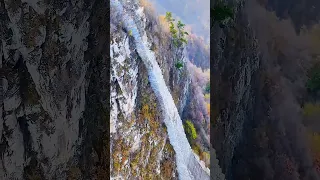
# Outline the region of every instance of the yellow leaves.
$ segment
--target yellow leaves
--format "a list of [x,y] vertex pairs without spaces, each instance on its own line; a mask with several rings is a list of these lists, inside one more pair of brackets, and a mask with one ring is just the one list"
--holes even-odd
[[200,156],[201,150],[199,145],[197,144],[193,145],[192,144],[192,148],[195,153],[199,156]]
[[139,156],[138,155],[134,158],[133,159],[130,164],[131,167],[134,171],[136,169],[139,161]]
[[152,118],[150,116],[149,110],[149,107],[146,103],[142,108],[142,113],[144,118],[148,119]]
[[193,151],[199,156],[200,160],[204,161],[207,167],[211,166],[210,165],[210,154],[207,152],[202,150],[200,146],[198,144],[194,144],[192,147]]
[[208,114],[210,115],[210,103],[207,103],[206,105]]
[[315,132],[313,133],[309,133],[309,139],[311,146],[313,152],[319,153],[320,156],[320,134]]
[[120,171],[125,164],[124,164],[127,159],[128,159],[130,154],[129,149],[129,145],[126,144],[124,140],[123,140],[121,136],[119,139],[115,140],[113,149],[112,150],[112,154],[113,166],[116,172]]
[[119,162],[115,161],[114,162],[114,167],[117,172],[120,171],[121,166],[120,166]]
[[164,148],[166,152],[170,153],[171,154],[175,153],[174,152],[174,150],[171,144],[167,142],[165,145],[165,148]]
[[210,168],[210,154],[207,152],[203,152],[202,155],[203,160],[208,168],[209,166]]
[[208,102],[210,101],[210,94],[208,93],[204,95],[205,100]]
[[150,133],[152,135],[154,135],[154,132],[158,131],[160,125],[156,118],[156,106],[152,107],[152,103],[150,108],[148,105],[149,104],[145,104],[144,106],[143,104],[142,111],[142,117],[143,119],[147,119],[151,128]]
[[165,15],[160,15],[159,17],[159,21],[162,28],[165,32],[169,32],[170,30],[170,25],[166,20]]
[[121,170],[119,169],[121,169],[119,156],[120,152],[115,152],[112,154],[113,162],[113,166],[114,168],[117,172]]
[[320,105],[317,104],[307,103],[304,105],[303,112],[303,114],[306,116],[311,116],[315,115],[320,114]]
[[210,115],[210,93],[205,94],[204,96],[206,103],[206,108],[209,115]]
[[144,113],[147,113],[149,110],[149,106],[146,104],[145,104],[142,109]]

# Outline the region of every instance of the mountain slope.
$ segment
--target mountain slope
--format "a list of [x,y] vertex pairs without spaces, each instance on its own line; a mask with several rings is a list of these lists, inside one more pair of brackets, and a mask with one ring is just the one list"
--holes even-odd
[[235,8],[233,20],[221,28],[218,23],[214,23],[213,30],[213,45],[214,79],[214,99],[215,121],[213,125],[213,142],[221,166],[228,179],[320,179],[311,155],[307,137],[307,130],[303,123],[303,107],[307,92],[306,84],[308,80],[308,72],[314,60],[309,40],[303,35],[296,34],[295,29],[289,20],[281,20],[274,14],[267,11],[254,0],[250,1],[242,1],[231,3]]
[[[139,176],[143,178],[175,178],[177,174],[163,174],[163,171],[167,172],[175,172],[175,164],[177,164],[177,169],[179,174],[179,178],[196,179],[197,178],[208,179],[209,177],[206,173],[206,168],[201,166],[192,151],[183,129],[181,119],[179,117],[183,110],[190,81],[186,66],[179,70],[173,65],[179,58],[168,36],[159,25],[153,14],[148,14],[150,9],[146,9],[139,7],[139,2],[125,3],[114,2],[112,5],[112,23],[113,31],[110,33],[113,38],[111,51],[112,63],[114,67],[112,82],[114,82],[112,93],[113,95],[112,102],[112,129],[118,129],[113,132],[111,140],[113,159],[111,166],[112,170],[112,177],[116,177],[131,178]],[[170,152],[171,159],[165,160],[166,155],[164,150],[172,145]],[[134,159],[145,157],[145,161],[136,163]],[[119,20],[121,23],[122,31],[117,31]],[[157,38],[159,32],[163,35],[161,41]],[[121,147],[117,146],[119,141],[124,142]],[[142,79],[137,78],[135,74],[139,74]],[[130,153],[124,150],[130,148]],[[169,167],[165,165],[169,162]],[[136,63],[141,65],[135,66]],[[134,21],[130,16],[134,17]],[[164,159],[167,163],[163,163]],[[140,131],[136,128],[139,127]]]
[[106,46],[108,29],[102,21],[107,21],[107,9],[103,1],[77,1],[77,4],[69,1],[22,1],[13,1],[1,0],[0,5],[1,20],[0,37],[1,41],[0,52],[1,91],[0,142],[1,161],[0,176],[6,179],[50,179],[55,178],[59,179],[102,176],[109,169],[105,165],[109,156],[103,151],[102,147],[107,146],[108,137],[106,132],[108,112],[108,101],[107,54],[104,50]]

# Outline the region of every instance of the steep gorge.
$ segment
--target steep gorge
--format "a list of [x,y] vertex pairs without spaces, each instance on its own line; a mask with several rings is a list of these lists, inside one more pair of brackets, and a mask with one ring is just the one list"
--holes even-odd
[[[262,1],[227,1],[234,9],[234,17],[222,26],[217,22],[213,23],[211,44],[213,48],[211,54],[213,61],[213,101],[214,121],[212,125],[213,145],[216,149],[218,158],[222,169],[228,179],[319,179],[319,175],[315,168],[307,141],[306,129],[303,124],[303,116],[302,109],[306,94],[307,71],[311,67],[312,57],[307,39],[295,32],[295,25],[302,25],[294,22],[298,19],[293,19],[294,27],[289,20],[283,21],[260,5]],[[273,9],[279,8],[275,2]]]

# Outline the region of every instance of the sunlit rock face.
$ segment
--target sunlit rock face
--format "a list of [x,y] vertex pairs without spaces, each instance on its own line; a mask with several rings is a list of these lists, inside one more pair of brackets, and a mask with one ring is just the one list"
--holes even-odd
[[[175,68],[172,60],[175,56],[174,51],[172,50],[170,41],[165,42],[168,35],[162,32],[157,20],[148,13],[150,11],[149,7],[143,7],[137,2],[130,2],[116,1],[111,3],[111,35],[112,39],[110,52],[111,56],[111,62],[113,66],[111,78],[111,103],[112,107],[111,116],[111,147],[110,151],[113,158],[111,164],[111,177],[115,179],[120,178],[128,179],[137,177],[148,178],[176,179],[178,175],[182,179],[209,179],[209,170],[192,151],[185,134],[182,125],[182,121],[180,117],[185,107],[190,84],[190,77],[186,66],[180,71]],[[214,177],[214,179],[224,179],[223,175]],[[160,33],[164,39],[159,39]],[[215,172],[222,174],[220,170]]]
[[[111,40],[110,47],[111,65],[111,89],[110,138],[110,153],[112,157],[110,165],[111,172],[110,177],[114,179],[132,179],[140,177],[147,178],[177,179],[178,175],[175,162],[175,154],[173,149],[169,142],[167,132],[162,120],[161,109],[154,93],[150,85],[147,69],[141,59],[140,55],[136,52],[137,44],[135,44],[130,33],[123,28],[123,23],[118,16],[115,16],[115,10],[111,8],[111,30],[110,34]],[[124,8],[135,16],[136,23],[138,24],[140,33],[144,35],[144,39],[152,44],[160,50],[166,53],[158,61],[165,67],[171,66],[166,60],[173,52],[163,48],[159,41],[159,35],[161,31],[153,31],[153,28],[159,26],[153,17],[146,17],[144,13],[146,11],[141,6],[138,1],[124,2]],[[171,81],[169,78],[172,74],[166,69],[167,82]]]

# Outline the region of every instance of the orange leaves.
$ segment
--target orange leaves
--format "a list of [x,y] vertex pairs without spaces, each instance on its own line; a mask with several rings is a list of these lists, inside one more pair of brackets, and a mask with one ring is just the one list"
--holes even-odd
[[206,103],[207,111],[210,117],[210,103],[207,103],[207,105]]
[[139,1],[141,6],[142,6],[148,11],[149,11],[150,14],[155,14],[155,12],[156,12],[154,7],[152,3],[147,0],[141,0]]
[[165,31],[167,34],[170,30],[170,25],[166,20],[165,15],[160,15],[159,17],[159,21],[163,31]]

